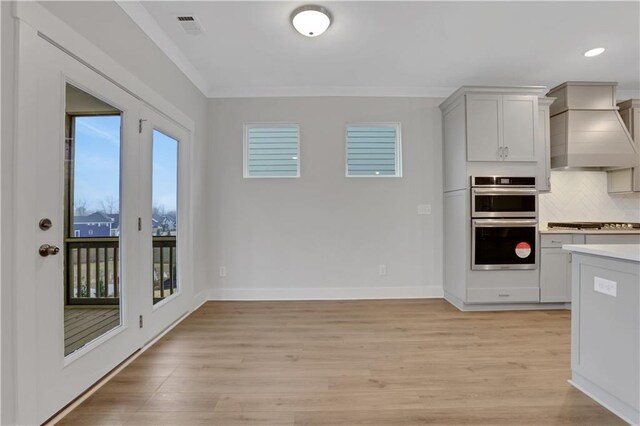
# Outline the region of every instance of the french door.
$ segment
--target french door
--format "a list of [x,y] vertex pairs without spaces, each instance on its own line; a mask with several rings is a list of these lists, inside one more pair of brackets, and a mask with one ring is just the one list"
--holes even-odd
[[144,338],[149,340],[158,335],[178,318],[188,311],[193,292],[191,279],[189,274],[193,269],[192,258],[189,254],[190,216],[192,210],[189,206],[190,195],[189,178],[189,131],[148,106],[144,106],[142,110],[140,147],[141,193],[141,242],[140,263],[146,266],[140,270],[140,279],[145,285],[141,287],[142,313]]
[[18,358],[17,384],[18,420],[21,424],[40,424],[79,395],[187,311],[192,297],[186,244],[190,221],[184,207],[189,200],[187,166],[189,132],[145,105],[140,99],[48,42],[25,25],[20,25],[18,140],[16,147],[16,270],[18,318],[17,348]]

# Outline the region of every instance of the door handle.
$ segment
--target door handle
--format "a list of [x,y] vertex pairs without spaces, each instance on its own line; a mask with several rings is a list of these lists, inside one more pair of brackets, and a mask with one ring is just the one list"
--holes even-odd
[[39,252],[40,256],[45,257],[46,257],[50,255],[56,255],[58,254],[60,250],[57,246],[53,245],[46,244],[42,244],[39,248]]

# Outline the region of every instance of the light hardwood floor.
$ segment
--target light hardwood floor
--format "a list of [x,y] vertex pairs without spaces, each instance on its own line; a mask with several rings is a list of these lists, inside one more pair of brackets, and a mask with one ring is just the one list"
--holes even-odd
[[274,302],[210,302],[201,307],[62,420],[61,424],[158,425],[164,424],[179,425],[211,424],[228,425],[404,425],[434,424],[533,425],[560,424],[615,425],[624,423],[567,383],[570,373],[570,311],[463,313],[439,299],[419,300]]

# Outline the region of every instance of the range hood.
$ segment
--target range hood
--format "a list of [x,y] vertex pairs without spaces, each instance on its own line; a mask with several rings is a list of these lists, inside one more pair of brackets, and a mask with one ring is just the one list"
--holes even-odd
[[557,98],[550,108],[551,169],[585,169],[606,170],[628,168],[638,166],[640,161],[640,155],[618,111],[615,94],[617,83],[611,82],[566,82],[550,90],[547,96]]

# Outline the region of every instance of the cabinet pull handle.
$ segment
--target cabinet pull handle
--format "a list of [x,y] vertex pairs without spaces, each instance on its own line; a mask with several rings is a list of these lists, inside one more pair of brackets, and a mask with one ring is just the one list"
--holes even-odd
[[499,293],[498,296],[501,297],[509,297],[509,294],[501,293]]
[[501,159],[503,156],[503,147],[499,147],[498,150],[498,155]]
[[558,244],[562,244],[562,241],[559,241],[553,240],[550,242]]
[[509,156],[509,148],[508,146],[504,148],[505,150],[505,158]]

